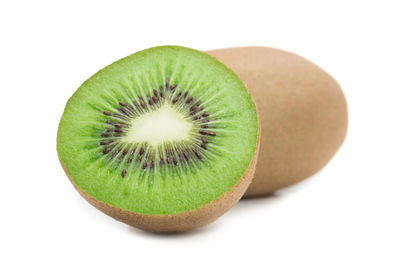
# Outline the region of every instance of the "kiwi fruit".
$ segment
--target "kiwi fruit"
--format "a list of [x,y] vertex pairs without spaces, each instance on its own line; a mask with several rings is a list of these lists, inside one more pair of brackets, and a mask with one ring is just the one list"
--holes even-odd
[[256,106],[243,83],[234,72],[212,57],[202,52],[188,48],[175,46],[162,46],[144,50],[117,61],[101,70],[84,82],[67,103],[59,125],[57,139],[57,150],[61,164],[70,180],[79,193],[91,204],[99,210],[120,221],[144,230],[158,232],[175,232],[191,230],[205,225],[215,220],[229,209],[242,197],[253,177],[257,155],[259,130]]
[[244,197],[254,197],[267,195],[277,190],[297,183],[311,176],[323,168],[330,160],[338,150],[344,141],[347,132],[348,116],[346,100],[339,84],[329,75],[319,67],[307,60],[293,53],[266,47],[240,47],[208,51],[207,53],[215,57],[234,71],[246,85],[258,107],[261,126],[261,139],[259,156],[254,179]]

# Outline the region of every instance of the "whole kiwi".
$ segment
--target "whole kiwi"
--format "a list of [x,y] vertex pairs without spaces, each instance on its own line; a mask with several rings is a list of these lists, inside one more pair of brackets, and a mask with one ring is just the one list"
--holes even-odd
[[348,123],[348,114],[346,100],[339,84],[321,68],[309,61],[293,53],[266,47],[238,47],[208,51],[207,53],[215,57],[234,71],[246,85],[258,107],[261,124],[261,141],[259,155],[254,178],[244,197],[255,197],[269,194],[277,190],[297,183],[309,177],[322,169],[331,159],[343,143],[346,135]]

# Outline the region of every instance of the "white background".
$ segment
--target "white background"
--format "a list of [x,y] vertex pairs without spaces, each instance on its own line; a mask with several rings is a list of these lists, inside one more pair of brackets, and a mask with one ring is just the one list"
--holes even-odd
[[[400,65],[400,8],[396,6],[398,1],[268,1],[113,1],[0,1],[0,108],[1,112],[0,151],[1,162],[0,197],[1,204],[0,235],[0,266],[275,266],[400,266]],[[145,48],[166,44],[176,44],[203,50],[226,47],[255,45],[276,47],[295,52],[318,64],[338,80],[342,86],[348,100],[350,119],[348,136],[343,147],[325,169],[306,182],[266,198],[240,201],[233,209],[214,223],[197,231],[175,235],[158,235],[140,231],[113,220],[90,206],[75,192],[59,164],[56,152],[56,131],[65,103],[82,82],[100,69],[118,59]]]

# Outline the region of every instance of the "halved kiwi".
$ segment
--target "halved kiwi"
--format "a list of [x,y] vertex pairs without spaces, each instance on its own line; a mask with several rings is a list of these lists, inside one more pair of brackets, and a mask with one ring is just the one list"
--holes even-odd
[[152,231],[183,231],[197,228],[213,221],[233,206],[243,195],[253,176],[258,146],[258,119],[255,105],[241,80],[227,67],[212,57],[196,50],[174,46],[163,46],[144,50],[122,59],[108,66],[83,83],[67,103],[58,129],[57,148],[60,160],[70,180],[83,197],[97,208],[118,220],[142,229]]

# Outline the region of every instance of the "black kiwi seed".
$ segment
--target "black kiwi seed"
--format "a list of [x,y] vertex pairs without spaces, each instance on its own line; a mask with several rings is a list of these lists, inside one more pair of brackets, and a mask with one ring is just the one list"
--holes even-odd
[[170,89],[171,91],[175,89],[177,86],[177,84],[172,84],[174,85],[171,85]]
[[126,169],[123,169],[122,173],[121,174],[122,177],[124,178],[125,177],[127,172]]
[[107,140],[105,141],[101,141],[100,144],[103,145],[107,145],[113,142],[113,140]]
[[104,154],[108,154],[112,149],[111,147],[108,147],[104,149],[103,152]]
[[123,108],[118,109],[125,115],[129,116],[129,113]]
[[207,132],[203,130],[200,130],[199,133],[203,135],[207,135]]
[[214,132],[208,132],[208,135],[212,136],[216,136],[216,133]]
[[155,89],[153,89],[153,93],[157,98],[158,94],[158,91]]
[[197,158],[202,159],[203,158],[201,154],[196,150],[193,150],[193,151]]
[[109,157],[109,159],[114,159],[115,155],[115,153],[111,153]]
[[112,114],[108,111],[104,111],[103,114],[107,116],[110,116]]
[[160,89],[160,97],[163,98],[164,98],[163,88],[161,85],[159,91]]
[[147,162],[144,162],[142,166],[142,168],[144,171],[147,167]]
[[201,138],[202,142],[206,144],[207,142],[208,144],[208,140],[205,138]]
[[189,97],[186,101],[186,104],[189,104],[193,99],[193,97]]
[[189,160],[189,154],[185,151],[183,154],[186,160]]
[[166,89],[169,89],[169,82],[170,78],[168,77],[167,76],[166,83]]
[[122,106],[127,106],[127,105],[124,101],[120,101],[119,104]]
[[206,112],[201,115],[204,117],[208,117],[210,115],[208,114],[210,113]]

